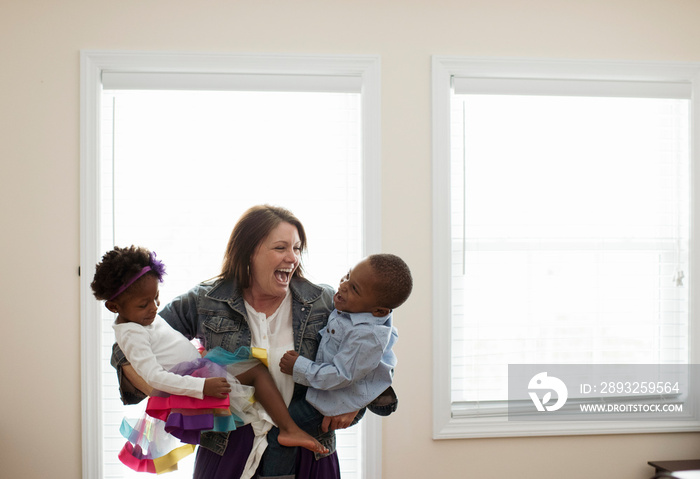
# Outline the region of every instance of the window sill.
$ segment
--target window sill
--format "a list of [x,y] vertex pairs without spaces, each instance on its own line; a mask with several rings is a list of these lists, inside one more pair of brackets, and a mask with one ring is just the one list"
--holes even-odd
[[553,436],[595,435],[606,434],[624,434],[690,432],[700,431],[700,419],[696,416],[688,420],[658,421],[517,421],[509,420],[507,416],[471,418],[459,417],[451,417],[441,422],[437,417],[434,426],[433,439],[487,438],[500,437]]

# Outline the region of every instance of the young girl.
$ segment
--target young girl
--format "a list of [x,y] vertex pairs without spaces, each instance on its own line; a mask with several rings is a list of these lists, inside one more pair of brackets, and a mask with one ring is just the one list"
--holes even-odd
[[[319,453],[328,452],[321,444],[298,427],[290,417],[286,406],[266,367],[257,360],[251,358],[249,348],[242,348],[233,354],[218,348],[211,352],[211,360],[203,359],[194,345],[157,315],[159,300],[158,284],[165,273],[165,268],[155,255],[144,248],[132,246],[128,248],[117,247],[104,255],[98,266],[91,286],[96,299],[106,301],[105,307],[117,315],[113,328],[120,347],[136,372],[150,387],[167,395],[188,396],[205,402],[192,406],[190,400],[178,401],[176,396],[172,396],[170,406],[182,408],[185,412],[173,412],[164,416],[172,427],[168,430],[186,442],[197,443],[201,429],[211,429],[212,419],[207,423],[209,427],[190,426],[201,408],[208,412],[226,403],[206,401],[212,397],[229,401],[234,418],[241,418],[240,424],[259,420],[263,411],[254,408],[250,401],[250,386],[254,387],[255,397],[280,430],[278,442],[285,446],[300,446]],[[143,450],[147,441],[127,448],[127,454],[138,459],[153,459],[164,451],[154,443],[147,454]],[[160,397],[149,399],[149,410],[156,410],[169,402]],[[252,457],[260,458],[262,451],[254,447],[249,463],[253,473],[257,462]],[[263,451],[265,447],[264,436],[268,428],[253,428],[260,432]],[[133,468],[131,457],[124,459],[120,453],[121,461]],[[227,430],[235,429],[235,421],[228,421]],[[189,427],[195,429],[195,437],[186,431]],[[223,355],[226,369],[221,368]]]

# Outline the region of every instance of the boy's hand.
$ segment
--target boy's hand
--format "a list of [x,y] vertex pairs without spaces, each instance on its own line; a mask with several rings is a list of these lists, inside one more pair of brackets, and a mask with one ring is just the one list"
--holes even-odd
[[299,355],[296,351],[291,350],[286,352],[280,361],[280,368],[282,372],[289,375],[293,374],[294,365]]
[[231,387],[225,378],[221,377],[216,377],[212,378],[206,378],[205,381],[203,391],[204,396],[210,396],[221,399],[225,398],[231,391]]

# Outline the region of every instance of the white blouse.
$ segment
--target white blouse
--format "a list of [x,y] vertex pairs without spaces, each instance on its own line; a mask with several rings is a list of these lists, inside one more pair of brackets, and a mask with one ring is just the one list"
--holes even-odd
[[245,302],[252,339],[251,346],[268,350],[268,369],[286,404],[288,406],[292,398],[294,387],[293,376],[282,373],[279,364],[281,359],[285,352],[294,349],[293,336],[292,305],[291,291],[289,289],[284,299],[276,311],[269,318],[263,313],[258,313],[249,303]]

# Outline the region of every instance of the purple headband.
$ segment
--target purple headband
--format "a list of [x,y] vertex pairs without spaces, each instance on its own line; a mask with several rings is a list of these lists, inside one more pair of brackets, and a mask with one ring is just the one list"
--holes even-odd
[[163,283],[163,276],[165,273],[165,265],[161,261],[157,260],[155,252],[150,252],[150,261],[149,265],[142,268],[141,271],[131,278],[112,295],[109,299],[109,301],[113,300],[125,291],[131,285],[148,272],[153,271],[156,275],[159,281]]

